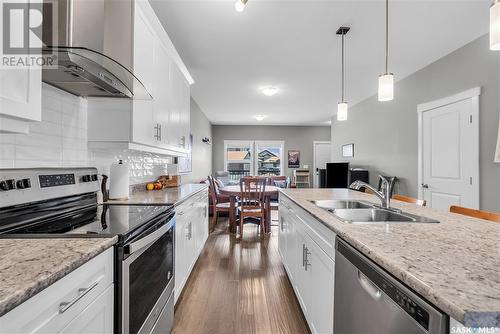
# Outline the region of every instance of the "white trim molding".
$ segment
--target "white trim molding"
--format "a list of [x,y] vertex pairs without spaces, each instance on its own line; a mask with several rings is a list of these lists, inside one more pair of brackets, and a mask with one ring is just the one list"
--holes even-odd
[[316,182],[316,144],[329,144],[330,146],[330,162],[332,159],[332,142],[330,141],[313,141],[313,174],[312,172],[313,178],[313,187],[318,186],[319,188],[319,184],[315,184]]
[[479,175],[479,113],[480,109],[479,98],[481,94],[481,87],[477,87],[440,99],[417,105],[418,119],[418,198],[424,198],[423,187],[422,188],[423,180],[423,114],[428,111],[462,101],[470,99],[471,105],[471,115],[475,129],[476,134],[471,145],[477,148],[474,152],[470,159],[477,162],[477,167],[471,173],[477,187],[475,187],[476,208],[479,209],[480,197],[480,191],[479,186],[480,182]]
[[477,97],[481,95],[481,87],[476,87],[466,91],[450,96],[440,99],[417,105],[417,112],[420,113],[440,107],[461,101],[467,99]]

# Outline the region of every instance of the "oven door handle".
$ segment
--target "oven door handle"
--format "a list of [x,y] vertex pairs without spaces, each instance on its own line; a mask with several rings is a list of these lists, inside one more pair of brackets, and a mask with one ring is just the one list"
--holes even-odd
[[170,222],[162,226],[153,232],[142,238],[128,245],[128,254],[132,254],[146,246],[153,243],[160,238],[172,228],[173,224],[173,220],[170,221]]

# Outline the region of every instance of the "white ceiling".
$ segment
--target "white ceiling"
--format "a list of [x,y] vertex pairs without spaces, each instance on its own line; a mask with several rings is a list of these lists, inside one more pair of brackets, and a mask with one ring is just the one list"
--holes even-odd
[[[384,0],[355,1],[322,1],[250,0],[244,13],[234,11],[234,1],[186,0],[150,0],[152,5],[193,77],[192,95],[213,124],[244,124],[309,125],[326,124],[335,112],[337,103],[340,99],[340,72],[341,40],[335,33],[340,25],[350,26],[351,30],[346,37],[346,99],[353,105],[376,93],[378,75],[384,72]],[[488,32],[490,0],[391,0],[390,68],[398,81]],[[273,97],[265,97],[258,88],[266,85],[276,85],[281,91]],[[260,114],[269,116],[262,122],[258,122],[251,117]]]

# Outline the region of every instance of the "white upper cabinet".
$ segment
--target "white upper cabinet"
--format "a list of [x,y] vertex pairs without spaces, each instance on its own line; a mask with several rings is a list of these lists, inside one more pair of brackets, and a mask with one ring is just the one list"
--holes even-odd
[[[29,122],[37,121],[41,121],[41,69],[34,67],[19,68],[15,67],[11,69],[0,67],[0,133],[29,133]],[[23,29],[18,29],[9,33],[10,41],[14,45],[22,45],[23,41]],[[0,0],[0,17],[4,17],[4,0]],[[11,15],[11,20],[15,22],[23,19],[21,15]],[[6,25],[0,24],[0,39],[3,39],[5,26]],[[1,56],[4,57],[3,50],[0,48]],[[19,22],[19,26],[25,26],[23,22]],[[36,47],[37,45],[30,44],[30,46]],[[2,41],[7,43],[9,41]]]
[[[104,52],[130,69],[142,83],[152,96],[152,100],[136,100],[122,101],[115,99],[89,98],[88,125],[88,138],[90,147],[99,148],[126,148],[175,155],[185,155],[189,152],[187,142],[190,131],[190,85],[192,79],[159,20],[147,0],[106,0],[105,5],[106,18],[104,44]],[[129,35],[128,39],[119,40],[109,39],[105,36],[115,36],[118,29],[122,35]],[[131,21],[123,20],[123,17],[131,17]]]

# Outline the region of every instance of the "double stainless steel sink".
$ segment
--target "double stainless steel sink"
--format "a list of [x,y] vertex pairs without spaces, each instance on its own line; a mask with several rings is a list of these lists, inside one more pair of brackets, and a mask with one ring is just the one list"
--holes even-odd
[[347,223],[356,224],[375,224],[398,223],[439,223],[439,221],[425,217],[402,212],[401,210],[393,208],[382,208],[373,203],[365,201],[341,200],[317,200],[310,202],[327,211],[337,218]]

